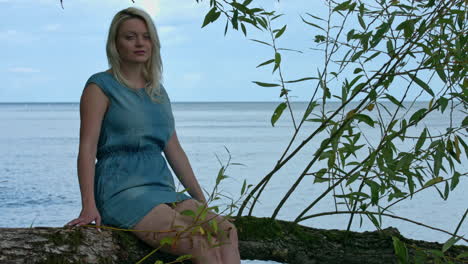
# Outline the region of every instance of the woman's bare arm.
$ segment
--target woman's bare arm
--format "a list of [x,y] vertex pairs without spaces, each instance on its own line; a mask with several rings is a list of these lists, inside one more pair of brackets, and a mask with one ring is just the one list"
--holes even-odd
[[80,101],[80,130],[79,151],[77,161],[77,171],[79,180],[82,202],[82,210],[80,217],[69,222],[68,225],[76,225],[87,224],[95,220],[97,225],[100,225],[100,216],[96,208],[94,193],[95,159],[96,159],[97,145],[103,117],[109,104],[108,98],[96,84],[90,83],[83,91]]
[[164,153],[168,162],[176,175],[181,182],[184,187],[188,189],[189,194],[195,199],[203,203],[206,203],[206,199],[194,174],[187,156],[181,146],[177,137],[176,131],[174,131],[165,148]]

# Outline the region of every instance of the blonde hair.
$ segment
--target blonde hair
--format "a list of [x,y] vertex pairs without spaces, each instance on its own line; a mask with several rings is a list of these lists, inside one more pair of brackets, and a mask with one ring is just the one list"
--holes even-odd
[[129,7],[118,12],[114,17],[110,25],[106,47],[106,51],[109,67],[112,68],[115,78],[126,86],[131,87],[130,83],[123,75],[121,71],[121,62],[116,43],[118,31],[122,23],[127,20],[133,18],[138,18],[145,22],[152,42],[152,51],[151,56],[144,66],[143,71],[143,76],[147,82],[145,88],[146,93],[150,96],[151,100],[158,103],[160,99],[156,98],[156,96],[161,96],[161,90],[160,83],[162,80],[162,73],[163,67],[160,52],[161,46],[155,25],[149,15],[144,11],[140,9],[132,7]]

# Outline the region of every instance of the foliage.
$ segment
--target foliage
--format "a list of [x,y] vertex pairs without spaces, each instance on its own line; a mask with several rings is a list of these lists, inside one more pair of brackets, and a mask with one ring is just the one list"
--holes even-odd
[[[280,47],[280,38],[287,34],[288,26],[279,23],[281,14],[252,6],[252,0],[242,2],[210,0],[211,9],[205,17],[202,27],[219,20],[222,14],[226,18],[225,35],[230,26],[247,36],[247,30],[256,29],[265,32],[268,40],[251,39],[271,51],[271,56],[259,64],[256,68],[272,67],[272,73],[279,81],[254,81],[258,86],[278,88],[280,98],[285,99],[274,110],[271,120],[273,127],[284,113],[288,113],[295,131],[283,153],[272,169],[248,194],[238,211],[239,216],[249,207],[248,215],[252,214],[256,204],[269,182],[284,165],[291,161],[311,143],[320,139],[320,146],[276,207],[271,216],[274,220],[295,189],[310,176],[315,184],[328,184],[327,189],[304,207],[296,217],[295,223],[326,214],[350,214],[347,231],[351,226],[355,215],[367,217],[379,230],[382,224],[382,215],[419,224],[413,220],[385,213],[396,204],[428,189],[435,189],[445,201],[467,173],[463,165],[468,156],[468,146],[465,141],[468,123],[467,110],[468,87],[467,68],[467,2],[462,0],[445,1],[423,0],[419,1],[375,0],[322,1],[328,8],[328,16],[308,13],[299,17],[315,37],[312,52],[322,52],[324,59],[316,74],[290,80],[285,79],[282,67],[288,52],[306,53],[302,50]],[[294,114],[290,98],[291,84],[312,83],[313,94],[305,111],[299,117]],[[445,115],[449,123],[442,132],[429,129],[424,122],[434,114]],[[313,214],[308,214],[320,200],[331,195],[335,202],[335,211]],[[293,147],[299,131],[306,122],[315,125],[312,133]],[[450,246],[460,239],[467,240],[456,233],[438,229],[453,236],[439,253],[443,254]],[[402,244],[394,239],[396,253],[403,264],[408,258]],[[334,99],[340,102],[339,107],[330,111],[330,104]],[[457,111],[464,116],[463,120],[453,119]],[[430,97],[426,105],[417,102]],[[369,139],[377,135],[379,140]]]

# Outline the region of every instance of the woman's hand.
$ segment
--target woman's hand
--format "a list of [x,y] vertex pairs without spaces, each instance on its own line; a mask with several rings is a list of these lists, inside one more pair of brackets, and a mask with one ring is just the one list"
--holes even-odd
[[[77,226],[86,225],[94,221],[96,223],[96,227],[101,225],[101,217],[99,212],[96,207],[97,206],[90,206],[88,207],[83,207],[79,216],[79,217],[71,221],[64,226],[68,226],[70,227],[74,226]],[[101,231],[98,227],[98,231],[100,232]]]

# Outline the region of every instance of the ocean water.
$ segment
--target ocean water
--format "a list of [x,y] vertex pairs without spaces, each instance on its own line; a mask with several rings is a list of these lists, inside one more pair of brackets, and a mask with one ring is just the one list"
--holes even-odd
[[[77,216],[81,209],[80,194],[76,169],[79,134],[79,105],[75,103],[1,103],[0,108],[0,227],[61,226]],[[226,173],[230,177],[222,182],[220,190],[223,194],[235,198],[239,196],[243,180],[254,185],[274,167],[287,145],[294,131],[289,112],[285,112],[273,128],[270,122],[271,116],[278,103],[172,103],[178,137],[190,161],[195,174],[203,188],[209,191],[213,188],[218,171],[227,161],[230,155],[231,163],[240,163],[244,165],[231,165]],[[394,214],[453,232],[466,209],[468,184],[466,178],[461,178],[459,184],[446,201],[442,200],[434,188],[428,189],[417,194],[411,199],[398,204],[391,210]],[[311,158],[323,139],[319,137],[308,145],[273,177],[253,213],[257,216],[270,216],[280,200]],[[281,210],[277,218],[291,220],[318,195],[328,187],[326,183],[314,184],[311,177],[306,177]],[[397,227],[404,236],[415,239],[444,242],[448,239],[448,235],[393,218],[383,218],[383,227]],[[464,117],[463,113],[455,110],[453,119],[439,113],[431,114],[424,123],[409,131],[409,135],[418,136],[425,124],[434,133],[443,132],[450,122],[460,122]],[[302,224],[317,228],[334,229],[346,229],[349,215],[332,215],[305,220]],[[336,210],[332,197],[322,200],[309,214]],[[368,144],[375,144],[380,136],[379,129],[361,125]],[[306,121],[292,147],[296,146],[312,132],[316,125]],[[352,230],[359,231],[376,230],[369,220],[364,218],[360,228],[359,217],[354,218]],[[303,103],[293,103],[293,110],[299,120],[307,104]],[[458,233],[467,235],[468,224],[464,222]],[[404,150],[409,144],[402,142],[396,146]],[[324,163],[317,163],[312,170],[317,171]],[[275,263],[259,261],[243,261],[243,263]],[[325,111],[333,110],[337,105],[330,104]],[[464,157],[462,170],[466,172],[467,164]],[[425,107],[428,103],[419,103],[418,107]],[[227,203],[228,199],[222,199],[219,204]],[[366,151],[357,153],[358,157]]]

